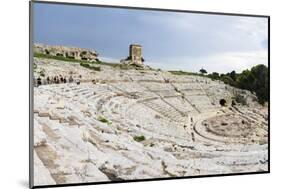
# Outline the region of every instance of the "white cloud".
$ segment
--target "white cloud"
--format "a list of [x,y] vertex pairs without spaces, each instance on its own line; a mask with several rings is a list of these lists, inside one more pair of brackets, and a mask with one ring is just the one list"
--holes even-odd
[[[169,56],[169,54],[163,54],[163,57],[155,58],[147,63],[153,66],[171,70],[171,69],[191,71],[197,71],[203,67],[210,72],[220,72],[222,73],[234,70],[240,72],[245,69],[248,69],[257,64],[263,64],[267,65],[267,48],[266,46],[268,33],[267,28],[267,18],[226,16],[217,15],[183,14],[174,13],[167,15],[150,15],[141,17],[140,20],[159,27],[159,33],[164,28],[170,30],[171,37],[179,41],[179,45],[174,47],[180,52],[177,56]],[[187,44],[189,47],[182,51],[183,44]]]
[[190,57],[176,57],[165,60],[167,61],[155,62],[146,62],[153,67],[158,67],[167,70],[179,70],[197,72],[202,68],[206,69],[209,72],[214,72],[225,73],[234,70],[237,72],[240,72],[246,69],[248,69],[256,65],[261,64],[268,65],[267,58],[267,50],[258,50],[260,51],[244,52],[228,52],[219,54],[215,54],[198,58]]

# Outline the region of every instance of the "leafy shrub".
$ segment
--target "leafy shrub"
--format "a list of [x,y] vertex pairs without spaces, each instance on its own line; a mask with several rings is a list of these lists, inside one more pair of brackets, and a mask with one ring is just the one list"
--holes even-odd
[[45,77],[45,70],[41,70],[39,73],[41,77]]
[[134,136],[134,138],[133,139],[138,142],[144,141],[145,140],[145,136],[141,135],[139,136]]
[[80,63],[80,65],[86,68],[88,68],[92,70],[99,71],[101,71],[101,68],[99,67],[94,66],[89,63]]
[[111,123],[105,118],[100,116],[99,118],[98,116],[98,120],[101,122],[106,123]]

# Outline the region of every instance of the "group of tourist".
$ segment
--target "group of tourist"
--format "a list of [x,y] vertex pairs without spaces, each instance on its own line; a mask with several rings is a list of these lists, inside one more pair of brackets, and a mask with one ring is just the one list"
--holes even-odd
[[50,77],[49,76],[46,78],[47,84],[54,84],[65,83],[69,82],[72,83],[74,81],[72,76],[70,75],[71,76],[67,79],[65,75],[64,77],[61,75],[58,76]]
[[[74,81],[74,79],[72,75],[71,75],[67,78],[65,75],[64,77],[61,75],[57,75],[59,76],[55,76],[51,77],[47,76],[47,77],[43,79],[40,77],[39,77],[35,79],[34,77],[34,82],[35,86],[38,86],[48,84],[54,84],[69,83],[73,83]],[[75,80],[76,84],[80,85],[80,80],[82,77],[80,74],[79,77],[80,79]]]

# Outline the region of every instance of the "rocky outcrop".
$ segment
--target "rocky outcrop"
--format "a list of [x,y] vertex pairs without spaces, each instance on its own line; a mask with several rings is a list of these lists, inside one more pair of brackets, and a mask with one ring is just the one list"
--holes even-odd
[[81,60],[86,60],[91,62],[95,62],[98,61],[98,53],[94,50],[79,48],[73,47],[59,46],[55,46],[40,44],[34,44],[34,52],[37,53],[55,56],[60,56],[72,59]]

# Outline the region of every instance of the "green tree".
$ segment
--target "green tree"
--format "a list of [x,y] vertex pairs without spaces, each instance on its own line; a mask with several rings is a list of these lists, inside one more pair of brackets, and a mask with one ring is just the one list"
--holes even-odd
[[247,69],[248,70],[245,70],[241,73],[237,79],[237,84],[239,88],[248,90],[253,91],[253,83],[255,82],[255,78],[251,71]]
[[268,91],[268,68],[264,65],[257,65],[251,69],[251,71],[255,78],[255,80],[253,84],[253,90],[256,94],[259,99],[260,102],[263,103],[266,101],[268,101],[269,96]]
[[258,65],[249,70],[245,70],[240,74],[237,77],[237,86],[240,88],[248,90],[252,92],[255,92],[257,96],[260,103],[263,104],[267,101],[269,100],[268,83],[268,68],[264,65]]
[[226,75],[223,75],[220,79],[226,84],[228,84],[232,86],[236,86],[236,82],[234,81],[233,80],[230,76]]
[[229,73],[229,76],[233,79],[231,80],[236,81],[236,78],[237,76],[235,71],[233,71]]
[[202,74],[207,74],[207,71],[204,69],[202,68],[198,71]]
[[211,72],[213,73],[208,75],[211,79],[215,79],[216,80],[220,78],[219,73],[215,72]]

